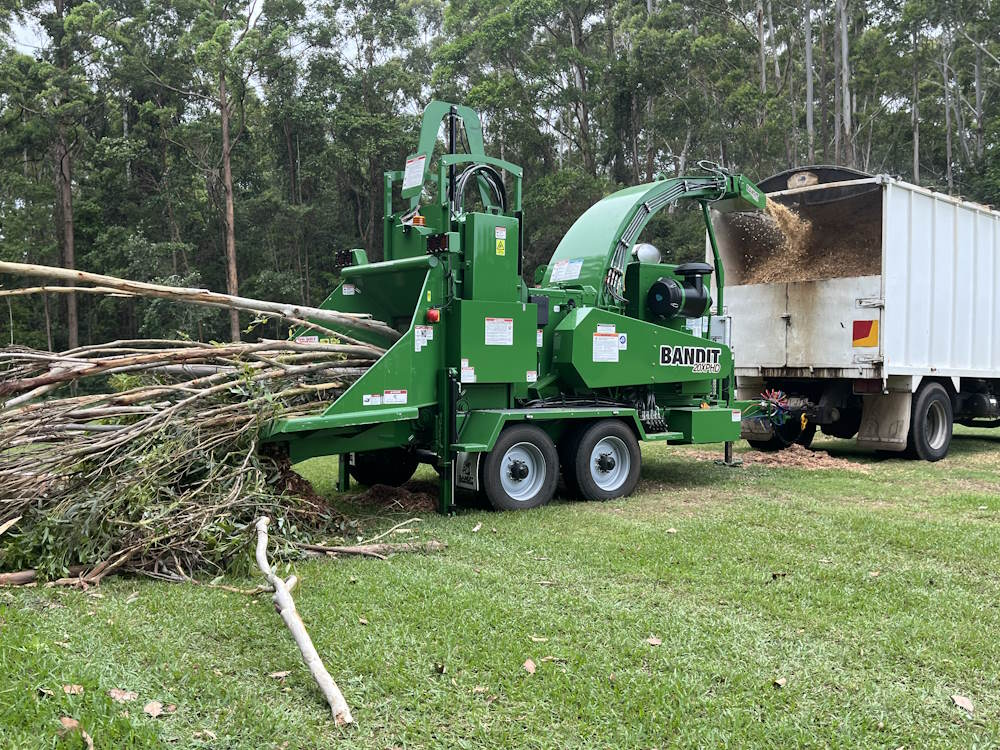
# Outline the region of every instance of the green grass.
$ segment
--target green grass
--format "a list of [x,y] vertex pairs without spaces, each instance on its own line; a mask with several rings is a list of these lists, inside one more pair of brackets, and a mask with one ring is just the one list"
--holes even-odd
[[[82,747],[79,736],[57,737],[60,715],[77,717],[99,747],[267,748],[676,747],[984,748],[1000,746],[1000,438],[964,429],[945,462],[932,464],[876,459],[839,440],[818,444],[868,467],[868,473],[764,468],[729,469],[685,456],[685,450],[646,445],[644,477],[636,497],[602,504],[559,502],[527,514],[466,511],[450,519],[424,513],[416,538],[437,538],[449,544],[444,554],[313,561],[293,566],[303,582],[295,598],[314,640],[354,710],[357,726],[338,730],[269,599],[133,579],[108,580],[97,593],[41,588],[0,591],[0,748]],[[332,493],[335,462],[316,459],[300,467],[321,491]],[[153,699],[178,705],[176,713],[153,720],[144,716],[141,705]],[[137,691],[140,699],[126,706],[112,702],[106,691],[116,687]],[[388,527],[408,516],[389,514],[366,520],[369,530]],[[952,704],[951,694],[967,695],[976,705],[972,718]],[[66,696],[62,684],[83,684],[84,695]],[[521,667],[528,657],[538,665],[533,676]],[[290,669],[284,682],[267,675]]]

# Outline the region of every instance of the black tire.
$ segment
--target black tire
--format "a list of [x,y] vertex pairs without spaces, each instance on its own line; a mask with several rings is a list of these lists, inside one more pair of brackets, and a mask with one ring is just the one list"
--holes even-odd
[[[641,470],[641,454],[637,440],[632,430],[619,420],[609,419],[596,422],[583,430],[575,447],[575,477],[580,497],[586,500],[606,500],[630,495],[637,485]],[[600,451],[601,444],[606,447],[607,451]],[[595,459],[594,454],[599,451],[601,455]],[[624,461],[628,461],[628,465],[624,466]]]
[[349,471],[350,475],[360,484],[368,486],[378,484],[396,487],[401,486],[412,477],[419,463],[417,457],[412,453],[401,448],[393,448],[355,453]]
[[576,478],[576,461],[577,449],[582,433],[585,428],[585,426],[576,426],[566,431],[557,444],[557,449],[560,461],[560,471],[568,496],[578,498],[580,494],[580,488]]
[[953,409],[950,396],[943,386],[935,381],[923,384],[915,395],[911,407],[910,429],[907,440],[907,453],[912,457],[931,462],[940,460],[947,455],[952,437],[953,429]]
[[493,449],[486,456],[482,464],[482,487],[492,506],[498,510],[520,510],[534,508],[547,504],[553,496],[558,479],[559,458],[553,441],[543,430],[533,425],[516,424],[505,428],[501,433]]
[[832,437],[844,439],[850,439],[855,437],[860,429],[862,418],[862,409],[850,409],[842,412],[840,418],[837,422],[827,425],[822,426],[823,433]]
[[764,452],[774,452],[782,450],[795,443],[809,448],[815,436],[817,425],[809,422],[803,430],[797,422],[789,422],[784,425],[775,428],[773,436],[766,440],[747,440],[748,444],[756,450]]

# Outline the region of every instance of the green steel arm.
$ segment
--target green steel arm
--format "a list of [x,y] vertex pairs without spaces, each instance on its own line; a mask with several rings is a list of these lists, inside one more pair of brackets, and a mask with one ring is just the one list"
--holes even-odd
[[717,292],[717,301],[716,314],[720,316],[723,315],[723,300],[725,277],[724,267],[722,262],[710,213],[709,201],[702,201],[701,205],[710,243],[713,253]]
[[[431,158],[433,154],[442,120],[449,115],[453,106],[456,113],[462,120],[468,143],[469,153],[475,155],[485,155],[481,122],[478,113],[469,107],[436,100],[432,100],[425,108],[422,119],[419,144],[416,152],[408,158],[426,156],[422,183],[426,182],[431,172]],[[410,200],[411,208],[415,208],[419,200],[422,187],[418,186],[402,191],[402,198]]]
[[[680,200],[697,200],[714,203],[724,200],[726,210],[754,209],[762,207],[762,195],[746,178],[718,173],[712,175],[674,178],[627,188],[605,198],[590,208],[574,223],[557,247],[548,266],[541,286],[591,286],[600,290],[598,304],[603,307],[621,305],[621,278],[629,251],[650,219],[661,209]],[[574,269],[570,278],[565,275],[566,263],[579,265],[579,273]]]

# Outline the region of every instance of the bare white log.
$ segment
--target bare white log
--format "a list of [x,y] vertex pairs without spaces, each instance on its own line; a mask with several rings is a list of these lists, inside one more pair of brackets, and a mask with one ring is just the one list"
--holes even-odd
[[401,334],[386,324],[370,319],[370,315],[326,310],[306,306],[277,303],[218,293],[206,289],[177,287],[134,281],[103,275],[49,266],[6,262],[0,262],[0,272],[18,276],[36,277],[58,279],[75,283],[93,284],[121,292],[146,297],[160,297],[208,306],[244,310],[257,313],[263,312],[295,321],[310,319],[373,332],[394,341],[400,338]]
[[257,531],[256,562],[275,591],[272,599],[280,615],[291,632],[305,662],[329,704],[336,724],[341,725],[353,723],[351,712],[340,690],[326,669],[297,611],[289,590],[294,583],[293,577],[286,581],[274,573],[267,559],[268,533],[269,518],[265,516],[258,519],[255,525]]

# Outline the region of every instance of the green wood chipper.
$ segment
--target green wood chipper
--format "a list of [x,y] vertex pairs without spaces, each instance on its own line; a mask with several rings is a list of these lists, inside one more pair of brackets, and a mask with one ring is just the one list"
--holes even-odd
[[[733,364],[723,309],[723,270],[716,252],[715,263],[664,264],[654,247],[635,243],[654,214],[679,201],[699,202],[713,247],[711,211],[763,209],[765,197],[750,181],[709,165],[705,174],[665,179],[621,190],[596,203],[571,226],[533,288],[522,280],[522,168],[485,155],[479,115],[470,108],[434,101],[424,111],[418,148],[401,171],[385,173],[383,262],[369,262],[363,249],[337,253],[341,282],[321,307],[352,314],[366,314],[388,326],[363,325],[364,318],[348,319],[343,334],[386,349],[385,354],[321,414],[274,421],[266,439],[287,444],[293,462],[324,454],[340,456],[339,486],[345,490],[351,477],[363,484],[403,484],[421,461],[435,466],[440,477],[440,511],[453,509],[457,489],[483,493],[499,510],[540,507],[552,498],[560,473],[569,492],[584,499],[607,499],[632,493],[640,473],[639,440],[679,444],[733,441],[740,436],[741,412],[734,401]],[[438,148],[441,123],[446,124],[447,148]],[[304,340],[319,340],[303,329],[293,334]],[[396,186],[403,209],[393,211]],[[715,300],[709,294],[714,272]]]

